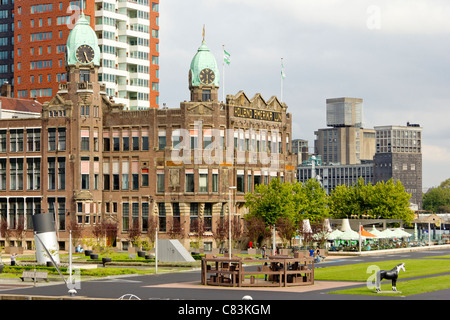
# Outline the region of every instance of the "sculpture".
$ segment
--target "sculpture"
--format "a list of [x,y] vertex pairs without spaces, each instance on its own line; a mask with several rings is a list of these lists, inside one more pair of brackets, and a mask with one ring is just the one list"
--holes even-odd
[[405,263],[401,263],[396,266],[391,270],[390,271],[382,270],[378,271],[377,275],[377,279],[376,290],[379,291],[381,290],[380,287],[381,280],[386,279],[391,279],[392,281],[392,289],[393,291],[397,291],[396,284],[400,270],[402,270],[406,273],[405,267]]

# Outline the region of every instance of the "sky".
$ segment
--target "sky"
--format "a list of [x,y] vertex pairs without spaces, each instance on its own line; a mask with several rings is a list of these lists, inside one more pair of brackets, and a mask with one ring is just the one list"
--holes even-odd
[[[293,117],[293,139],[308,139],[310,148],[314,146],[314,130],[326,127],[326,98],[350,97],[363,99],[363,128],[387,125],[404,125],[408,122],[423,126],[423,189],[437,186],[450,175],[450,1],[446,0],[214,0],[161,0],[159,24],[160,58],[160,107],[165,103],[170,108],[179,108],[180,102],[189,100],[188,73],[190,63],[202,41],[202,32],[205,25],[206,42],[222,71],[223,47],[231,54],[231,63],[223,69],[219,99],[228,94],[235,95],[242,89],[250,98],[259,93],[267,100],[273,96],[282,97]],[[286,78],[281,82],[281,58],[283,62]]]

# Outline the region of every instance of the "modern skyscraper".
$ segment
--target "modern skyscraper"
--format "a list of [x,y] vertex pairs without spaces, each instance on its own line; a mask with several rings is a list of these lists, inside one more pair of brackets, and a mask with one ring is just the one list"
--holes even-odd
[[59,84],[67,81],[65,66],[65,45],[70,31],[74,26],[83,5],[83,11],[92,28],[96,31],[101,51],[101,67],[99,71],[99,81],[105,83],[107,95],[116,101],[124,104],[127,109],[145,109],[151,107],[158,107],[159,84],[158,65],[159,0],[153,0],[151,4],[146,0],[127,1],[111,0],[98,1],[90,0],[78,1],[56,0],[40,0],[32,2],[16,0],[14,12],[14,96],[21,98],[34,98],[42,103],[50,100],[58,90]]

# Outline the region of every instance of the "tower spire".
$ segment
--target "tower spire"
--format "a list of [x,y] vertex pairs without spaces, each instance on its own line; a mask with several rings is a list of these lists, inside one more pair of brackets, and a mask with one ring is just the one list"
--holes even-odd
[[203,38],[202,42],[205,42],[205,25],[203,25],[203,30],[202,34]]

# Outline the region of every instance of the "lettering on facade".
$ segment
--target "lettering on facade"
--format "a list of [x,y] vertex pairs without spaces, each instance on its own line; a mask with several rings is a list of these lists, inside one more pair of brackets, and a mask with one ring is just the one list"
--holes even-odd
[[259,120],[269,121],[282,122],[282,116],[280,112],[269,111],[265,110],[251,109],[239,107],[235,107],[234,110],[234,116],[236,117],[243,118],[247,118]]

